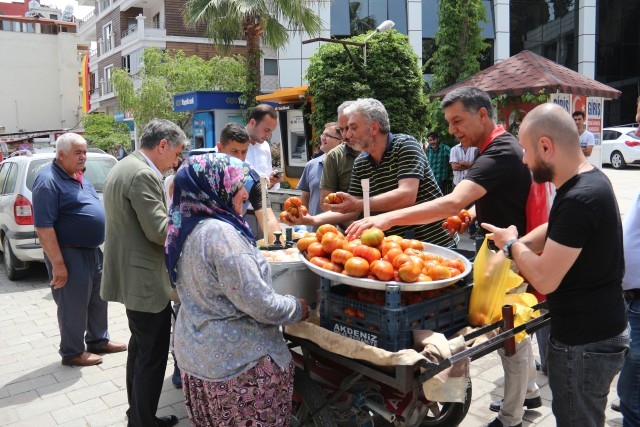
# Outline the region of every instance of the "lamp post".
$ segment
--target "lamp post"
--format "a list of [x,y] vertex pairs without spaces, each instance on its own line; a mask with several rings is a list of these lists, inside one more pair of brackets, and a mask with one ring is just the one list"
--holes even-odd
[[363,47],[364,65],[366,67],[367,58],[366,47],[366,42],[374,35],[379,32],[384,32],[392,28],[396,24],[390,20],[385,20],[376,28],[374,32],[369,35],[365,38],[364,42],[356,42],[336,39],[324,38],[315,38],[302,41],[302,44],[306,44],[314,42],[325,42],[341,44],[350,58],[352,62],[356,67],[361,69],[362,68],[358,65],[353,56],[347,47],[349,45]]
[[367,47],[366,43],[371,37],[377,33],[382,32],[384,32],[392,28],[395,24],[392,20],[386,20],[380,24],[375,30],[374,32],[370,34],[364,39],[363,44],[363,48],[364,64],[365,68],[367,64]]

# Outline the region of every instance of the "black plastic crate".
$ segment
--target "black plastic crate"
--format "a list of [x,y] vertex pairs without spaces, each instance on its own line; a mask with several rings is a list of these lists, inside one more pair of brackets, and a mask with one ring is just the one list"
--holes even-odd
[[387,285],[384,306],[369,303],[347,297],[350,287],[342,284],[331,286],[329,280],[323,279],[321,290],[321,326],[338,334],[349,337],[386,350],[393,351],[413,347],[412,331],[418,329],[430,330],[450,335],[467,325],[466,319],[472,285],[462,282],[451,286],[447,292],[414,304],[402,306],[400,287],[396,285]]

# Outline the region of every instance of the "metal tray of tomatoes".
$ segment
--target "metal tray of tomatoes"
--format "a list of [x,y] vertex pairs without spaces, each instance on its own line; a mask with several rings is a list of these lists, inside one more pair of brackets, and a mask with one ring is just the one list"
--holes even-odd
[[460,259],[464,264],[466,270],[459,275],[446,279],[427,282],[416,282],[410,283],[391,281],[387,282],[372,279],[352,277],[344,274],[327,270],[315,265],[308,261],[302,253],[298,254],[300,258],[310,270],[320,276],[335,282],[373,290],[385,290],[388,284],[400,285],[402,291],[418,291],[438,289],[448,286],[465,278],[472,271],[472,264],[467,258],[451,249],[423,242],[424,252],[432,253],[443,257],[446,259]]

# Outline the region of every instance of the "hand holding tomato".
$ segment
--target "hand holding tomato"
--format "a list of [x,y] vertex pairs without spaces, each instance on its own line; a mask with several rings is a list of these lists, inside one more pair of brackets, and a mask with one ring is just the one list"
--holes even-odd
[[381,215],[372,216],[355,221],[345,230],[345,235],[346,233],[348,239],[358,238],[367,230],[372,228],[376,228],[383,231],[387,230],[393,225],[389,222],[387,214],[379,214]]
[[[349,213],[362,211],[361,200],[352,196],[347,193],[342,192],[338,192],[336,195],[335,203],[329,205],[330,210],[334,212],[345,213]],[[340,202],[336,202],[341,198],[343,200]]]

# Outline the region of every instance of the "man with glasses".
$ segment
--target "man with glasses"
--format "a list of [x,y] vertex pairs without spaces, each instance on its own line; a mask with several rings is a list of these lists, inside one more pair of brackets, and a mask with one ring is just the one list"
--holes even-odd
[[[331,122],[326,124],[320,138],[321,140],[320,148],[323,153],[321,156],[314,158],[306,164],[304,170],[297,187],[302,192],[301,197],[303,205],[307,206],[310,214],[315,215],[321,213],[322,209],[321,205],[322,201],[320,193],[320,182],[323,172],[323,163],[326,156],[343,141],[340,135],[340,130],[337,122]],[[314,226],[311,232],[316,228]]]

